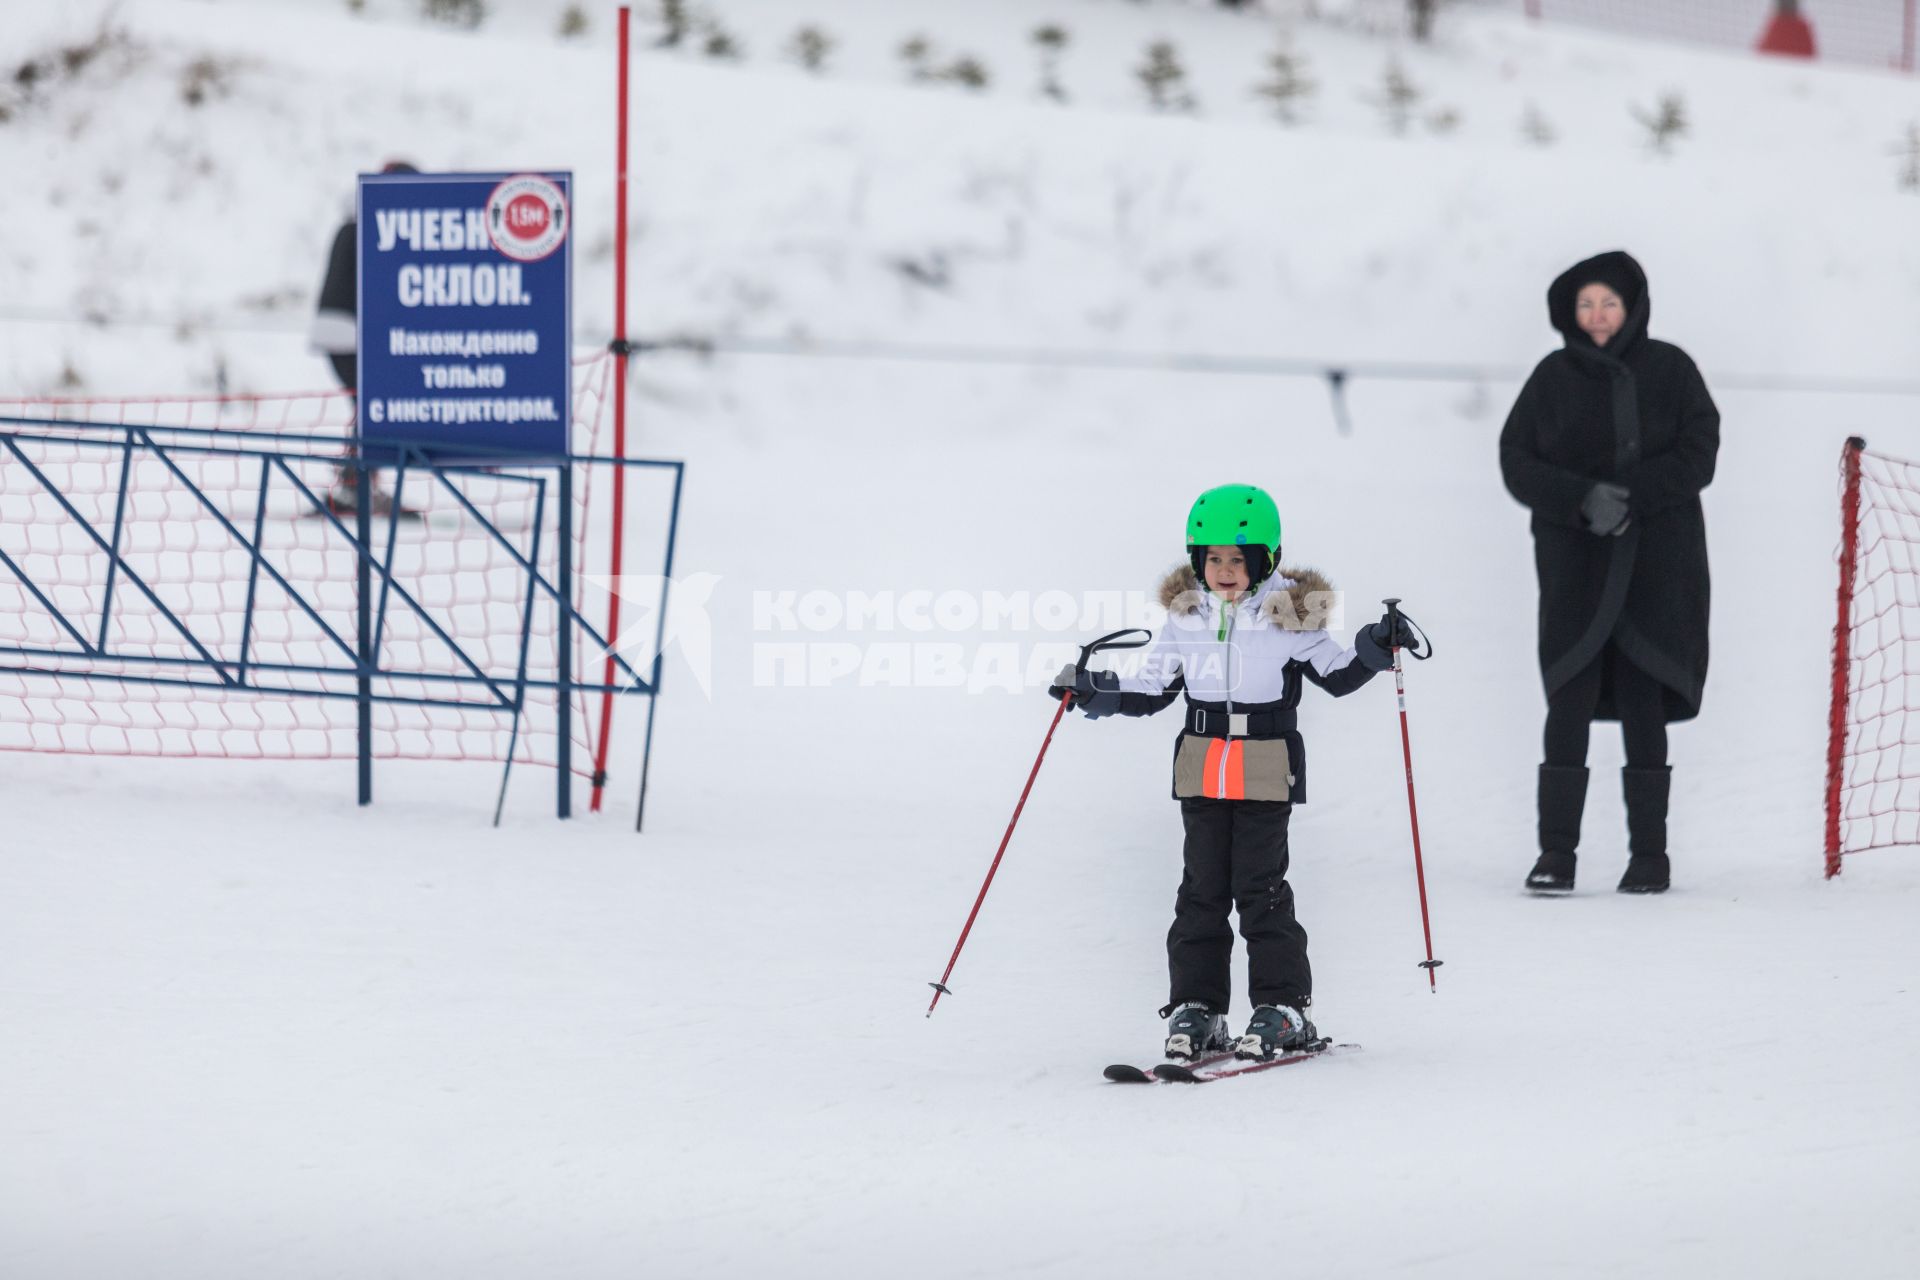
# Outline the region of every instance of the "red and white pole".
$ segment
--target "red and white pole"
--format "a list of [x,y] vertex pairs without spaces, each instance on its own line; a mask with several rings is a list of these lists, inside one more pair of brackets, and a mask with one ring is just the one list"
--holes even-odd
[[[1406,707],[1401,649],[1395,644],[1392,653],[1408,796],[1413,848],[1426,954],[1426,960],[1419,966],[1427,970],[1430,982],[1430,991],[1437,990],[1435,970],[1443,962],[1434,958],[1419,829],[1410,744],[1410,734]],[[1384,601],[1391,617],[1397,620],[1399,598],[1389,598]]]
[[1851,609],[1856,579],[1860,510],[1861,456],[1866,444],[1862,437],[1850,437],[1844,446],[1842,459],[1843,501],[1836,626],[1833,638],[1826,803],[1825,875],[1829,880],[1841,872],[1841,802],[1849,712]]
[[[618,11],[618,45],[616,223],[614,238],[615,297],[612,349],[614,358],[613,385],[614,457],[626,458],[626,378],[629,353],[626,328],[628,191],[629,41],[630,5],[621,5]],[[614,695],[603,691],[600,724],[592,781],[590,812],[600,812],[605,784]],[[625,466],[613,467],[613,518],[610,552],[610,576],[617,586],[623,566]],[[610,645],[618,640],[620,600],[618,589],[609,592],[607,638]],[[602,685],[612,686],[615,676],[615,658],[610,651],[605,663]]]
[[929,1005],[926,1016],[930,1018],[942,995],[951,993],[948,983],[1006,850],[1058,725],[1073,699],[1073,694],[1069,692],[1062,697],[1006,830],[940,980],[929,984],[936,992]]

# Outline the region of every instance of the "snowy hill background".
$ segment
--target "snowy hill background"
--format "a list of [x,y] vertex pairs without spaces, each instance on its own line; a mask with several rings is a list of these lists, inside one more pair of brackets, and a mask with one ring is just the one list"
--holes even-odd
[[[1761,378],[1906,380],[1920,323],[1920,206],[1889,151],[1920,112],[1912,81],[1573,33],[1459,8],[1425,49],[1384,32],[1385,4],[1322,5],[1322,20],[1168,3],[723,0],[739,63],[646,48],[635,58],[633,306],[637,333],[1458,364],[1517,375],[1552,345],[1541,297],[1556,270],[1598,248],[1630,247],[1651,272],[1655,333],[1688,346],[1722,402],[1726,445],[1706,506],[1715,558],[1714,669],[1703,719],[1676,731],[1675,892],[1644,902],[1610,892],[1624,855],[1613,736],[1597,732],[1580,896],[1523,900],[1539,717],[1526,520],[1501,490],[1492,447],[1513,381],[1356,382],[1348,436],[1315,379],[787,357],[654,357],[636,366],[635,450],[689,461],[682,571],[717,574],[712,699],[670,667],[645,838],[634,839],[627,782],[606,818],[553,826],[542,785],[519,780],[506,829],[485,826],[491,771],[382,765],[374,809],[352,811],[349,769],[13,756],[0,761],[0,1275],[41,1277],[1161,1274],[1223,1264],[1441,1276],[1908,1275],[1914,1250],[1919,859],[1891,850],[1820,882],[1820,799],[1839,440],[1920,454],[1912,396],[1754,390]],[[328,384],[300,334],[354,172],[400,154],[434,168],[568,166],[578,175],[578,340],[602,343],[611,311],[612,11],[560,39],[561,4],[495,2],[477,32],[448,31],[397,0],[69,5],[28,0],[8,12],[0,65],[55,68],[7,97],[0,149],[17,219],[0,254],[0,394],[304,389]],[[1178,555],[1176,524],[1200,488],[1244,475],[1278,494],[1291,555],[1328,571],[1360,621],[1382,595],[1403,595],[1441,651],[1407,676],[1441,984],[1425,992],[1391,693],[1306,706],[1315,798],[1295,819],[1295,881],[1314,947],[1321,1024],[1366,1053],[1209,1091],[1108,1089],[1097,1068],[1154,1052],[1180,827],[1164,784],[1169,721],[1064,725],[941,1011],[919,1018],[1051,713],[1036,691],[755,685],[756,644],[874,637],[755,632],[755,592],[1145,590]],[[1129,71],[1164,36],[1188,62],[1198,117],[1152,113]],[[1282,29],[1320,88],[1289,128],[1251,92]],[[895,50],[914,33],[992,69],[987,89],[908,83]],[[1681,92],[1694,126],[1660,156],[1631,112]],[[1403,137],[1374,102],[1393,58],[1426,96]],[[1065,106],[1040,97],[1032,29],[1063,26]],[[824,77],[777,52],[804,22],[842,38]],[[1004,634],[936,634],[975,653]]]

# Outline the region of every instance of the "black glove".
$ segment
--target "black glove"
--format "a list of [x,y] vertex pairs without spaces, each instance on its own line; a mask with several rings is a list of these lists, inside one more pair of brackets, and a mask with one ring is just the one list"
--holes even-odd
[[1392,650],[1396,648],[1413,649],[1425,637],[1405,613],[1390,611],[1378,621],[1360,629],[1355,636],[1354,646],[1358,659],[1372,671],[1384,671],[1393,666]]
[[1113,714],[1119,712],[1121,695],[1118,686],[1118,675],[1110,671],[1088,672],[1070,664],[1062,668],[1047,691],[1058,700],[1071,691],[1076,706],[1091,719]]
[[1598,536],[1617,536],[1624,532],[1630,522],[1629,490],[1616,484],[1601,482],[1594,485],[1583,500],[1580,511],[1589,531]]

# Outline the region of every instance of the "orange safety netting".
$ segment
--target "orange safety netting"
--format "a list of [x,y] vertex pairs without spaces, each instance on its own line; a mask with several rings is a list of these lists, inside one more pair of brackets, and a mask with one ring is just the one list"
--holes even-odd
[[1842,855],[1883,847],[1920,843],[1920,464],[1867,451],[1851,440],[1842,458],[1843,535],[1839,555],[1841,583],[1835,632],[1828,788],[1828,871],[1837,873]]
[[[0,660],[13,670],[0,670],[0,749],[123,755],[291,759],[353,758],[356,754],[356,553],[352,471],[340,468],[353,435],[353,398],[346,392],[250,396],[0,400],[0,460]],[[398,520],[376,496],[370,548],[387,570],[372,579],[380,620],[374,693],[374,755],[386,758],[505,761],[557,762],[557,695],[522,685],[558,679],[559,607],[530,583],[527,559],[557,583],[559,512],[555,468],[538,468],[375,474],[384,495],[400,499]],[[595,453],[611,366],[604,354],[575,364],[572,447],[580,455]],[[591,538],[592,467],[575,467],[572,566],[589,571],[605,531]],[[593,757],[587,696],[572,696],[573,771],[587,774]],[[575,633],[570,680],[598,679],[597,651]],[[518,736],[503,705],[523,700]],[[150,427],[145,435],[97,428]]]

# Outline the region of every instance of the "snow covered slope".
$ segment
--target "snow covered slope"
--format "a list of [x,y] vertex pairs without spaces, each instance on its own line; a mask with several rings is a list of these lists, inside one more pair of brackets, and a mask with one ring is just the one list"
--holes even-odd
[[[1920,105],[1906,80],[1538,31],[1519,22],[1462,13],[1434,49],[1402,48],[1344,25],[1298,20],[1285,28],[1318,87],[1292,129],[1267,119],[1253,90],[1274,37],[1271,22],[1202,8],[1092,0],[967,5],[822,0],[818,8],[742,0],[724,10],[753,56],[734,65],[644,48],[636,63],[635,307],[645,332],[898,338],[1519,364],[1543,331],[1535,302],[1552,268],[1593,244],[1631,243],[1661,284],[1659,322],[1688,337],[1705,365],[1734,373],[1897,374],[1915,314],[1920,263],[1892,149]],[[55,70],[0,130],[0,159],[51,203],[6,249],[9,383],[45,388],[69,361],[86,388],[117,390],[203,381],[217,361],[237,386],[306,386],[323,375],[286,332],[302,327],[328,235],[349,201],[352,173],[400,154],[432,166],[567,165],[580,174],[582,340],[604,331],[609,313],[612,77],[609,15],[574,42],[548,35],[558,4],[503,5],[477,35],[420,23],[399,0],[371,0],[362,19],[337,4],[147,0],[117,7],[107,29],[125,34],[75,75]],[[1005,77],[984,93],[906,83],[893,49],[921,30],[943,49],[974,48]],[[96,7],[33,3],[6,34],[8,61],[49,60],[101,30]],[[1129,71],[1157,35],[1178,37],[1204,116],[1153,116]],[[1061,73],[1070,104],[1036,103],[1027,33],[1047,18],[1076,34]],[[1652,154],[1632,113],[1679,91],[1694,124],[1669,158]],[[776,52],[802,20],[842,35],[830,76],[812,79]],[[1378,103],[1384,69],[1396,59],[1423,95],[1407,137],[1394,136]],[[25,314],[154,321],[84,335],[16,322]],[[1541,147],[1522,136],[1530,105],[1559,139]]]
[[[773,357],[642,362],[635,391],[637,449],[690,462],[682,570],[716,575],[712,699],[676,663],[661,704],[647,837],[633,838],[630,755],[608,817],[553,826],[540,778],[518,777],[506,828],[486,827],[491,775],[383,765],[374,809],[352,811],[349,768],[0,758],[0,1276],[13,1277],[1126,1276],[1237,1268],[1363,1276],[1907,1276],[1915,1252],[1920,856],[1874,853],[1821,883],[1819,806],[1839,438],[1920,454],[1913,398],[1730,390],[1742,375],[1906,378],[1920,321],[1920,246],[1887,149],[1920,108],[1910,82],[1555,33],[1464,12],[1426,52],[1329,20],[1291,26],[1322,87],[1305,124],[1285,129],[1245,94],[1275,38],[1269,20],[1174,4],[724,1],[749,58],[737,66],[655,51],[637,59],[633,299],[640,331],[1530,365],[1550,344],[1541,295],[1555,270],[1599,247],[1631,247],[1652,273],[1655,333],[1685,343],[1720,386],[1726,444],[1707,506],[1717,591],[1706,715],[1676,732],[1675,891],[1654,900],[1612,894],[1624,847],[1612,736],[1598,733],[1580,895],[1523,899],[1540,712],[1526,519],[1501,490],[1492,445],[1512,384],[1358,382],[1344,436],[1315,380]],[[127,37],[0,123],[0,158],[24,215],[0,253],[0,394],[76,380],[96,391],[325,385],[298,332],[354,171],[400,153],[432,167],[571,166],[579,173],[581,343],[603,339],[610,277],[611,16],[571,44],[551,36],[561,5],[505,4],[473,35],[422,25],[405,5],[137,0],[114,11]],[[920,1017],[1052,713],[1039,692],[756,682],[756,651],[773,642],[955,644],[963,662],[1087,637],[1063,631],[756,630],[755,593],[1145,591],[1177,556],[1178,523],[1198,489],[1244,476],[1280,496],[1290,550],[1349,592],[1349,620],[1400,594],[1440,648],[1407,675],[1441,986],[1425,991],[1392,695],[1386,683],[1304,708],[1315,792],[1294,823],[1295,884],[1314,948],[1321,1025],[1365,1052],[1207,1090],[1110,1088],[1098,1068],[1155,1048],[1180,827],[1164,789],[1171,721],[1063,724],[946,1002]],[[986,93],[903,84],[892,50],[915,30],[1007,71]],[[1203,115],[1154,117],[1124,73],[1157,34],[1181,41]],[[1460,123],[1395,138],[1368,101],[1392,52]],[[28,2],[8,14],[3,67],[91,36],[96,9]],[[1034,24],[1069,25],[1068,107],[1036,100],[1022,62]],[[1683,88],[1696,126],[1667,159],[1646,153],[1628,107]],[[804,20],[845,37],[834,74],[815,80],[770,53]],[[225,69],[197,107],[181,95],[200,58]],[[1561,131],[1549,148],[1519,136],[1529,101]]]

